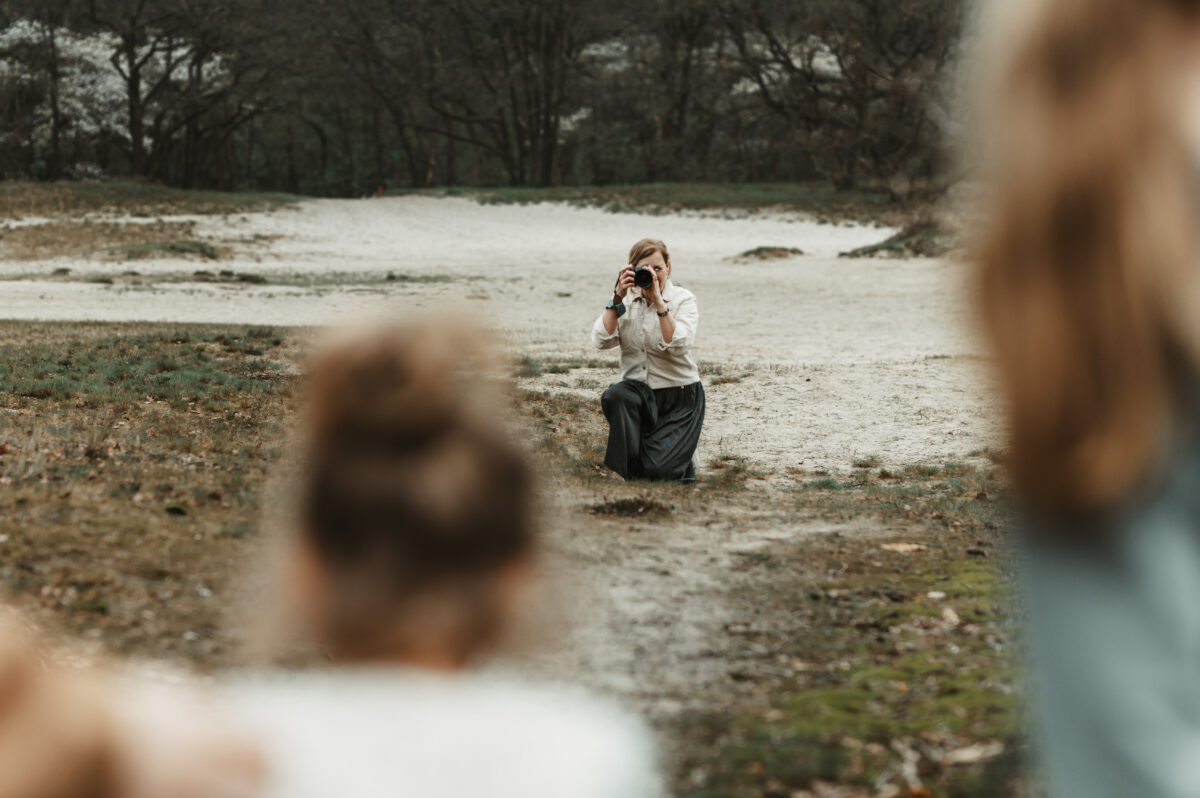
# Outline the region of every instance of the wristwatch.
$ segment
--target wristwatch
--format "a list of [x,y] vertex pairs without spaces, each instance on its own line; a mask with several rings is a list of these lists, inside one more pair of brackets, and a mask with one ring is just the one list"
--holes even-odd
[[614,296],[605,307],[605,309],[613,309],[616,313],[617,317],[619,318],[626,312],[626,308],[622,302],[618,300],[615,295]]

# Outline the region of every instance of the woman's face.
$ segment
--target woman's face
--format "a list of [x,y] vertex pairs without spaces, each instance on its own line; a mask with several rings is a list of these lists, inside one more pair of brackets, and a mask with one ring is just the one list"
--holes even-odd
[[664,258],[661,252],[656,251],[652,254],[641,258],[638,262],[633,264],[633,266],[644,266],[653,269],[660,286],[665,286],[665,281],[670,275],[670,265]]

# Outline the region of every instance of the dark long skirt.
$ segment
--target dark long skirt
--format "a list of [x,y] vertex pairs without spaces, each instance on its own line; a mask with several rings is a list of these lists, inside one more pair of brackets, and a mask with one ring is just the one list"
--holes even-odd
[[624,380],[607,388],[601,399],[602,408],[610,426],[605,465],[626,479],[673,480],[690,481],[696,479],[692,459],[697,447],[705,412],[705,396],[700,382],[681,387],[652,389],[644,382]]

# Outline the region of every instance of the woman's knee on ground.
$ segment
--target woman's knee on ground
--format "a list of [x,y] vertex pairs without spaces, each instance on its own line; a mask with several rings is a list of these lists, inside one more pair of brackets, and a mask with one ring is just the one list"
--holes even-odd
[[648,462],[643,457],[642,466],[642,474],[644,478],[653,481],[668,481],[682,478],[682,474],[679,473],[679,469],[667,464],[652,462]]
[[602,395],[601,400],[602,409],[607,415],[611,409],[622,406],[632,409],[640,409],[643,402],[641,395],[637,391],[622,383],[617,383],[608,387]]

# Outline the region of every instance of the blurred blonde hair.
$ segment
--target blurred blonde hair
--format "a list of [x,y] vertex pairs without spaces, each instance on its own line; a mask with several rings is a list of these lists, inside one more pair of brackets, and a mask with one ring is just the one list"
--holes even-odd
[[1046,510],[1071,513],[1102,509],[1131,495],[1151,475],[1187,380],[1196,378],[1198,305],[1197,168],[1183,125],[1189,49],[1200,40],[1191,18],[1200,4],[1194,0],[1015,0],[993,3],[1000,16],[984,21],[983,80],[973,155],[987,191],[972,255],[977,268],[977,300],[1009,412],[1011,473],[1024,502]]

